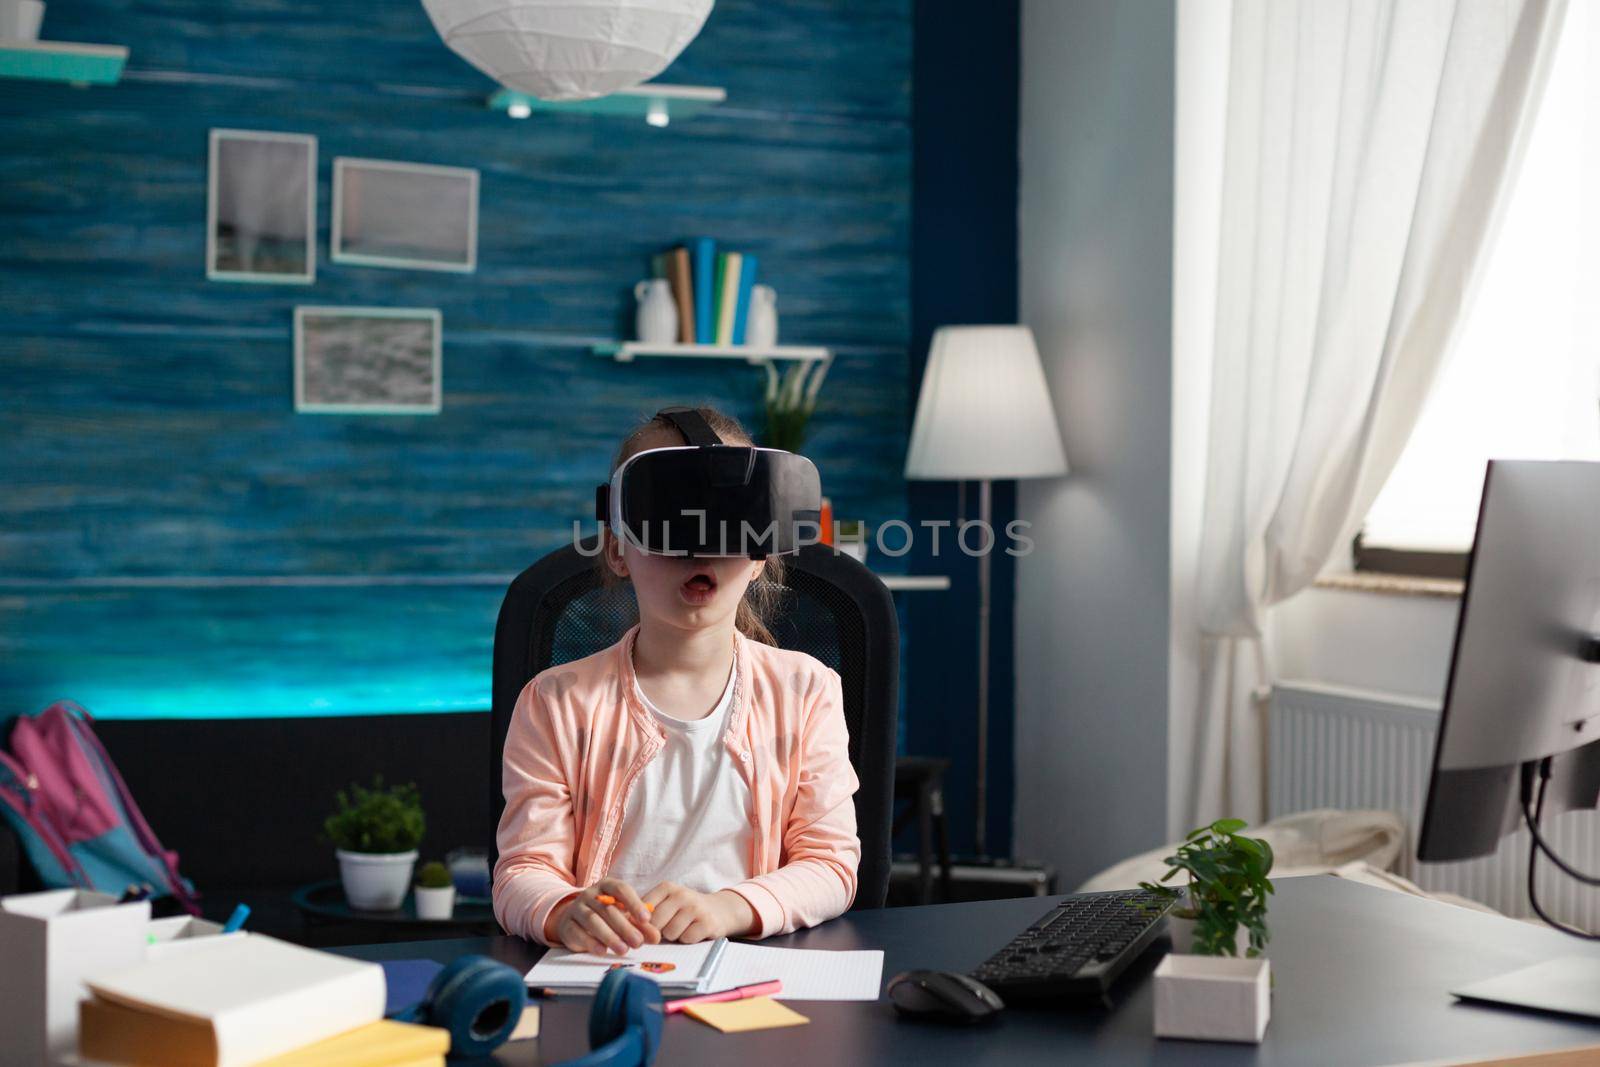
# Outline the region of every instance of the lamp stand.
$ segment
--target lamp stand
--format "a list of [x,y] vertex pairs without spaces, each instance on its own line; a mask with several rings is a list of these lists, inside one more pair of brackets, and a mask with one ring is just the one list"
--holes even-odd
[[979,612],[978,619],[978,683],[976,769],[976,823],[974,841],[978,859],[986,858],[987,789],[989,677],[990,660],[991,566],[991,555],[998,541],[992,527],[992,482],[983,478],[979,483],[979,521],[991,535],[991,543],[978,559]]

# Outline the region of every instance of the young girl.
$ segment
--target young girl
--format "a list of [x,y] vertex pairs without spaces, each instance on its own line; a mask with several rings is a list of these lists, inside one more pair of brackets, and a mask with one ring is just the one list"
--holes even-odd
[[[513,934],[578,951],[620,953],[647,943],[769,936],[816,924],[844,912],[853,899],[860,851],[852,797],[859,784],[848,758],[840,676],[810,656],[777,648],[758,613],[775,592],[781,557],[682,557],[648,554],[606,530],[602,559],[611,574],[633,583],[641,621],[615,645],[591,656],[543,671],[522,690],[506,738],[503,779],[506,806],[498,828],[493,903],[499,924]],[[676,427],[660,416],[639,427],[623,444],[612,471],[641,450],[686,444]],[[711,408],[697,410],[726,444],[752,444],[737,422]]]

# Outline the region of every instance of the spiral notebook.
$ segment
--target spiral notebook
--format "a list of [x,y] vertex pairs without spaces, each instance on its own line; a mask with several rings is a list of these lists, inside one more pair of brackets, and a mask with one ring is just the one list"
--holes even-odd
[[843,951],[792,949],[720,940],[692,945],[666,944],[643,946],[624,955],[597,955],[552,948],[525,976],[526,985],[561,992],[592,992],[609,971],[623,967],[659,982],[665,994],[687,994],[713,992],[774,979],[783,982],[783,989],[774,999],[797,1000],[877,1000],[881,986],[883,955],[882,950],[851,950]]

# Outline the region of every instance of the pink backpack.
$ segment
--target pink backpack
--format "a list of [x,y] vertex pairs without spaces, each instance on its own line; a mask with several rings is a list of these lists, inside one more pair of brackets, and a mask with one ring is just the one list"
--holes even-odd
[[14,829],[42,882],[49,888],[78,887],[120,895],[130,890],[147,892],[154,897],[172,895],[190,914],[200,914],[193,886],[177,872],[177,853],[164,849],[146,821],[93,728],[88,711],[67,700],[52,705],[36,716],[18,716],[12,725],[7,750],[0,750],[0,812]]

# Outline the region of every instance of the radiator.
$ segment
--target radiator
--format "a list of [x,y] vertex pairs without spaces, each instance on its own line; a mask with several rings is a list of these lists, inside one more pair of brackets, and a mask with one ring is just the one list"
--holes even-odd
[[[1318,808],[1391,810],[1400,814],[1407,828],[1407,843],[1395,871],[1429,891],[1458,894],[1519,918],[1532,915],[1525,896],[1529,841],[1525,830],[1503,840],[1496,855],[1459,863],[1418,863],[1415,852],[1440,712],[1438,703],[1308,683],[1283,683],[1274,688],[1270,711],[1269,808],[1273,817]],[[1591,929],[1600,929],[1600,890],[1573,883],[1541,857],[1538,870],[1540,901],[1553,917]],[[1546,832],[1562,857],[1585,874],[1600,871],[1600,812],[1569,812],[1547,823]]]

